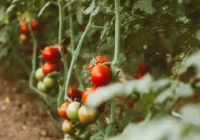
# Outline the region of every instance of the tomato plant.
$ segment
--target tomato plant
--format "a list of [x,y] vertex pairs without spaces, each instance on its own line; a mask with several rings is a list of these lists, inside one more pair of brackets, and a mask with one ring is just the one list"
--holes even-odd
[[[73,1],[61,0],[53,1],[47,0],[38,2],[37,0],[25,1],[13,1],[5,0],[0,2],[0,57],[15,69],[16,73],[26,74],[29,78],[29,86],[47,105],[52,110],[57,106],[60,116],[66,120],[63,124],[63,130],[65,133],[65,139],[89,140],[120,139],[146,139],[150,140],[165,139],[194,139],[200,137],[198,133],[198,126],[193,126],[194,122],[200,122],[192,116],[198,116],[198,107],[182,105],[177,107],[180,109],[173,109],[184,99],[197,99],[200,77],[197,71],[200,71],[199,56],[200,37],[199,24],[200,11],[199,7],[200,1],[145,0],[128,0],[124,1],[116,0],[101,0]],[[24,55],[30,50],[32,50],[31,55]],[[136,125],[140,121],[144,125]],[[18,24],[20,29],[15,29]],[[48,47],[47,44],[53,44]],[[178,128],[175,130],[170,128]]]

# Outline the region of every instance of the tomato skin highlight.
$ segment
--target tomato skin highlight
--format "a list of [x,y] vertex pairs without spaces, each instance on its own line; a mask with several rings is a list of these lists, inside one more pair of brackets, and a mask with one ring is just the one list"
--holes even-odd
[[31,28],[34,30],[38,29],[39,25],[39,21],[37,20],[33,20],[31,23]]
[[47,61],[54,62],[58,61],[58,59],[59,61],[61,57],[59,52],[58,48],[50,46],[48,46],[44,48],[42,52],[43,59]]
[[54,63],[50,62],[46,62],[42,67],[43,72],[45,75],[49,75],[48,74],[53,72],[56,71],[56,65]]
[[73,100],[80,101],[82,97],[82,91],[79,90],[75,88],[69,88],[68,91],[68,97],[72,99]]
[[94,84],[94,85],[99,86],[103,86],[109,84],[112,80],[112,73],[109,67],[105,65],[101,64],[97,64],[92,70],[90,74],[91,79]]
[[88,65],[88,70],[91,72],[93,68],[96,64],[102,64],[106,62],[108,62],[107,58],[106,58],[103,56],[95,56],[97,57],[93,58],[92,59]]
[[94,122],[95,121],[96,121],[98,113],[98,111],[96,109],[90,108],[86,106],[82,106],[79,110],[78,112],[78,116],[81,123],[84,124],[90,124]]
[[88,96],[96,90],[97,88],[98,87],[94,86],[89,88],[83,93],[82,98],[83,103],[86,103]]
[[73,131],[73,125],[71,121],[67,120],[65,120],[62,125],[62,129],[64,133],[69,134]]
[[70,103],[71,102],[67,102],[63,103],[60,107],[58,111],[60,116],[65,119],[69,120],[68,116],[67,115],[66,111]]
[[25,34],[29,33],[29,28],[27,23],[21,23],[20,25],[20,29],[21,33]]

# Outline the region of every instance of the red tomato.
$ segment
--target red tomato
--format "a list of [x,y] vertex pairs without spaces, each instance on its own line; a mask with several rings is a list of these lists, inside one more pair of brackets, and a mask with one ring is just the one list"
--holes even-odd
[[85,30],[86,26],[84,25],[80,25],[80,30],[83,31]]
[[109,67],[105,65],[101,64],[97,64],[92,70],[90,75],[91,77],[91,79],[94,84],[94,85],[99,86],[103,86],[109,84],[112,80],[112,73]]
[[69,88],[68,91],[68,97],[72,99],[73,100],[80,101],[82,97],[82,92],[79,90],[75,88]]
[[50,46],[48,46],[44,48],[42,52],[42,57],[43,55],[44,60],[48,61],[53,62],[60,60],[60,54],[58,48]]
[[27,34],[29,32],[29,28],[27,23],[21,23],[20,26],[21,33]]
[[146,74],[141,73],[137,73],[136,78],[136,79],[140,79]]
[[89,94],[93,93],[97,88],[98,87],[94,86],[89,88],[83,93],[82,98],[83,103],[86,103],[87,99]]
[[134,103],[133,102],[129,102],[128,104],[129,108],[133,108],[134,107]]
[[64,103],[60,106],[60,107],[58,111],[60,116],[65,119],[69,119],[66,112],[67,108],[70,103],[71,102],[66,102]]
[[96,56],[96,57],[92,59],[88,65],[88,70],[91,71],[94,66],[98,64],[102,64],[106,62],[108,62],[108,61],[105,57],[101,56]]
[[55,64],[51,62],[47,62],[43,65],[42,69],[44,74],[47,75],[50,73],[54,72],[55,70],[56,72],[56,64]]
[[149,68],[145,62],[144,61],[139,65],[138,72],[145,74],[149,71]]
[[31,23],[31,28],[34,30],[38,29],[39,25],[39,21],[37,20],[33,20]]

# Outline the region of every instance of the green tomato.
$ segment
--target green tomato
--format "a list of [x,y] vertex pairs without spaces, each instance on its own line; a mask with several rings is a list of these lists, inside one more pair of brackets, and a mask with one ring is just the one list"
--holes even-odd
[[48,76],[47,76],[43,79],[43,83],[44,83],[46,87],[53,87],[55,84],[55,80],[52,78]]
[[90,133],[87,131],[83,132],[83,133],[79,135],[80,140],[89,140],[90,138]]
[[38,82],[37,87],[40,91],[45,92],[47,91],[47,87],[45,86],[43,82],[39,81],[41,82]]
[[40,68],[36,70],[35,74],[35,78],[40,81],[42,81],[45,76],[42,70],[42,68]]
[[80,107],[80,103],[78,102],[73,102],[71,103],[70,103],[66,111],[68,118],[72,120],[77,120],[78,118],[78,111]]

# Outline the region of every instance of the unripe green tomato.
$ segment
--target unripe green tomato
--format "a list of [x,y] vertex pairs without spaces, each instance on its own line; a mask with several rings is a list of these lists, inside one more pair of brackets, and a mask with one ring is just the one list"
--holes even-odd
[[47,91],[47,87],[45,86],[43,82],[39,81],[37,85],[37,87],[40,91],[45,92]]
[[42,68],[40,68],[36,70],[35,74],[35,78],[40,81],[42,81],[45,76],[42,70]]
[[62,125],[62,129],[64,133],[69,134],[73,131],[73,126],[71,121],[67,120],[65,120]]
[[72,120],[77,120],[78,118],[78,111],[80,107],[80,103],[78,102],[74,102],[70,103],[66,111],[67,113],[68,118]]
[[80,140],[89,140],[90,138],[90,133],[87,131],[83,132],[83,133],[79,135]]
[[53,87],[55,85],[55,81],[54,78],[47,76],[43,79],[43,83],[44,83],[46,87]]
[[86,107],[88,106],[82,106],[78,111],[78,115],[79,119],[82,124],[90,124],[96,121],[98,114],[98,113],[97,109]]

